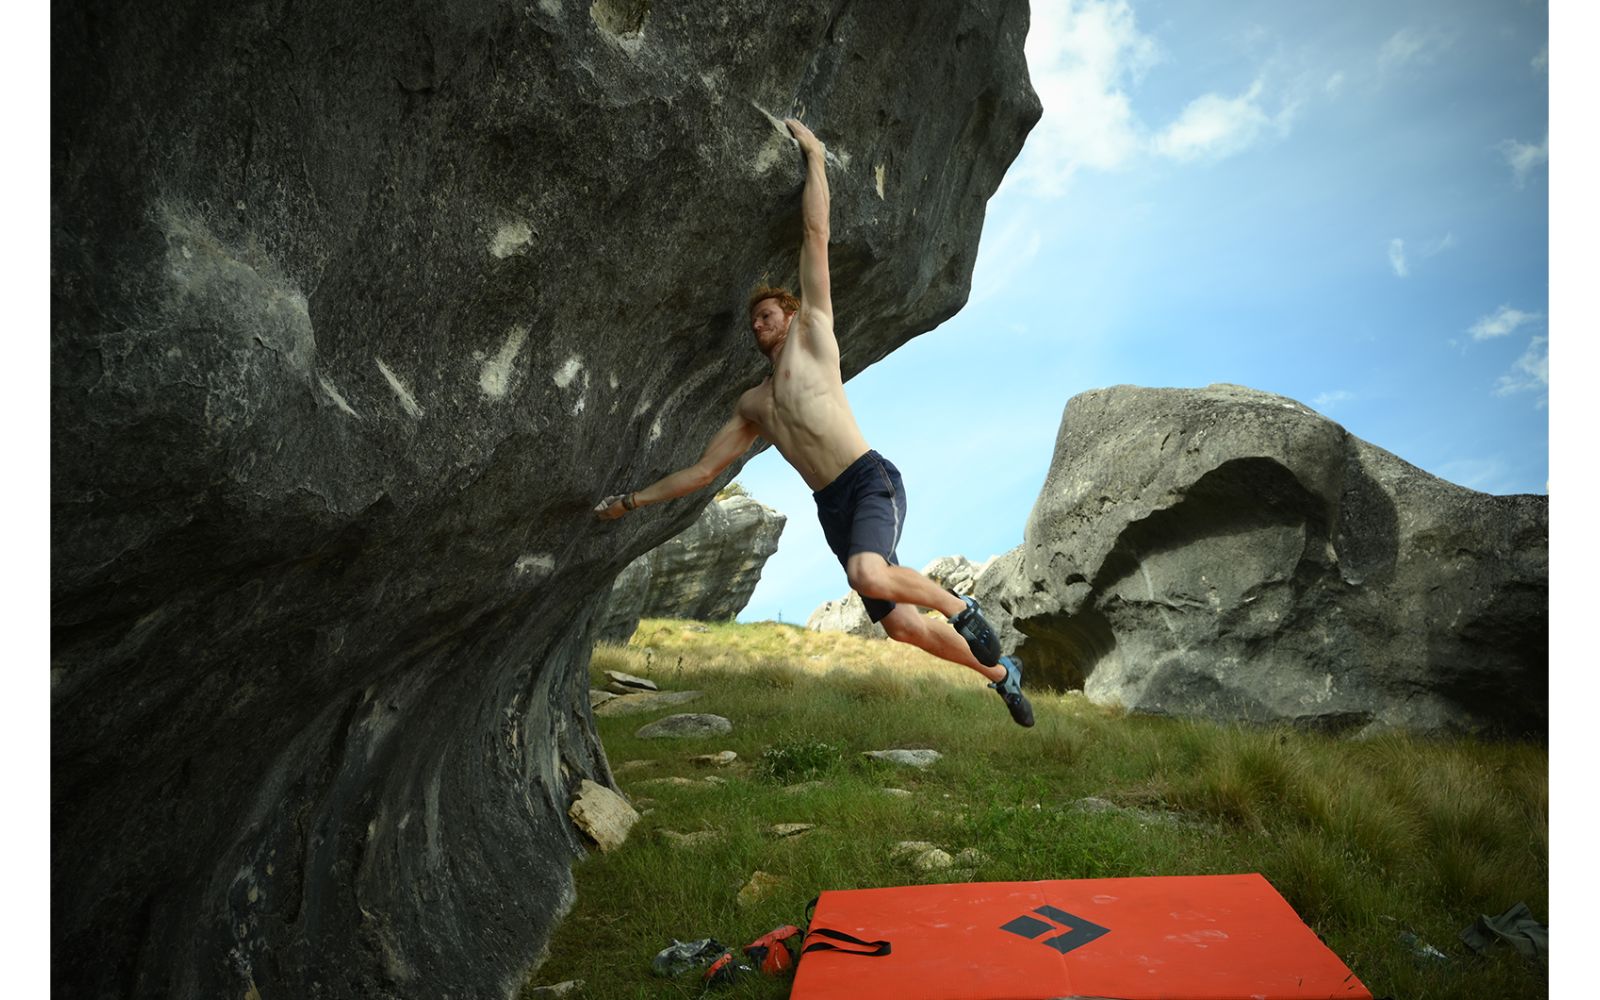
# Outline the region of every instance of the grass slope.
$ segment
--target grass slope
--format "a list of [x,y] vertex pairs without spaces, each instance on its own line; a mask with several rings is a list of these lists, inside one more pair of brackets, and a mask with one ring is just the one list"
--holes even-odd
[[[905,646],[769,623],[745,625],[646,620],[627,647],[597,647],[591,669],[598,688],[607,669],[648,677],[664,688],[703,690],[698,701],[646,714],[595,720],[621,788],[646,813],[620,851],[592,855],[576,869],[578,900],[530,985],[581,978],[586,998],[698,996],[697,973],[669,981],[650,975],[650,958],[673,939],[715,937],[734,949],[784,923],[802,923],[804,904],[823,890],[954,881],[996,881],[1261,872],[1377,997],[1546,997],[1548,968],[1505,949],[1484,959],[1470,954],[1455,936],[1475,918],[1525,901],[1540,920],[1548,914],[1547,752],[1544,747],[1388,736],[1357,742],[1290,730],[1133,716],[1093,706],[1079,695],[1032,694],[1038,725],[1023,731],[976,675]],[[733,720],[734,732],[711,740],[639,740],[633,733],[645,723],[674,712],[711,712]],[[900,841],[928,841],[952,855],[973,847],[985,856],[973,867],[923,872],[892,851]],[[892,747],[937,749],[944,757],[926,772],[870,760],[861,752]],[[754,978],[721,992],[739,998],[786,997],[790,981]],[[737,893],[758,869],[783,880],[768,897],[740,904]],[[739,763],[723,770],[696,766],[689,757],[725,749],[736,751]],[[1448,955],[1447,961],[1420,957],[1400,938],[1408,931]],[[675,846],[663,832],[718,831],[692,846]],[[790,839],[769,832],[779,823],[811,823],[817,828]],[[1120,809],[1088,811],[1080,799],[1107,799]]]

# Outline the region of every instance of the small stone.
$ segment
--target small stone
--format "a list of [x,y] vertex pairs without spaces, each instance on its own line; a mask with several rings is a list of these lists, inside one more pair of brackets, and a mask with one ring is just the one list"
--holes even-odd
[[651,680],[617,671],[608,670],[604,673],[610,682],[606,688],[616,692],[618,685],[625,690],[617,693],[642,690],[651,691],[659,690],[658,686]]
[[715,775],[709,775],[701,779],[705,784],[717,786],[725,785],[728,779]]
[[820,780],[812,780],[784,787],[784,791],[788,794],[799,794],[826,787],[826,783]]
[[964,848],[955,857],[954,862],[957,866],[969,868],[976,868],[988,863],[990,859],[987,855],[975,848]]
[[666,829],[662,829],[657,831],[659,837],[674,848],[689,848],[716,841],[722,837],[722,832],[715,830],[706,830],[683,833]]
[[635,771],[655,766],[656,762],[652,760],[644,759],[635,759],[622,762],[613,767],[613,772],[617,774],[629,773]]
[[702,738],[732,733],[732,723],[726,718],[710,714],[671,714],[636,731],[635,736],[642,739],[690,737]]
[[690,761],[700,766],[719,767],[727,767],[736,761],[738,756],[734,751],[725,750],[716,753],[693,756]]
[[864,752],[864,756],[923,769],[931,766],[943,756],[938,751],[927,749],[891,749]]
[[644,713],[693,701],[702,696],[700,691],[673,691],[669,692],[642,692],[611,696],[611,700],[595,709],[594,714],[603,717],[613,717]]
[[781,823],[770,826],[768,832],[775,837],[786,838],[801,835],[815,828],[815,824],[803,823]]
[[912,797],[913,793],[905,789],[894,787],[885,787],[880,790],[885,794],[897,798],[907,798]]
[[705,787],[705,783],[700,780],[677,776],[667,776],[640,780],[636,785],[643,787],[672,786],[677,787]]
[[618,697],[616,694],[601,690],[590,688],[589,693],[590,705],[592,709],[597,708],[601,705]]
[[582,779],[577,797],[569,808],[569,816],[577,826],[595,842],[602,852],[608,852],[622,846],[630,829],[639,818],[639,813],[614,791],[589,779]]
[[571,980],[547,986],[532,987],[525,990],[523,996],[533,998],[567,998],[581,996],[583,988],[583,980]]
[[891,851],[891,855],[898,859],[912,858],[936,847],[937,846],[929,842],[917,841],[903,841],[895,844]]
[[1091,796],[1076,800],[1072,805],[1077,811],[1089,813],[1099,813],[1119,811],[1119,807],[1107,799]]
[[783,879],[757,869],[752,875],[749,881],[739,890],[736,901],[741,906],[750,906],[767,898],[785,884]]
[[915,868],[920,871],[930,871],[946,869],[952,867],[953,859],[949,854],[941,849],[934,848],[916,857],[912,863]]

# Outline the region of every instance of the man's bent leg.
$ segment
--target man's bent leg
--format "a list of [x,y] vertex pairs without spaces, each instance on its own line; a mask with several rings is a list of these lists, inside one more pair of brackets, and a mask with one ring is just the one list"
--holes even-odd
[[910,604],[938,610],[948,618],[957,615],[967,608],[965,602],[921,573],[906,567],[892,565],[880,554],[873,552],[859,552],[850,556],[846,564],[847,574],[851,587],[864,597],[872,597],[900,604]]
[[946,622],[928,618],[908,603],[899,603],[881,622],[891,639],[915,646],[933,655],[974,670],[990,681],[999,681],[1007,676],[1004,666],[985,667],[981,664],[973,654],[966,641]]

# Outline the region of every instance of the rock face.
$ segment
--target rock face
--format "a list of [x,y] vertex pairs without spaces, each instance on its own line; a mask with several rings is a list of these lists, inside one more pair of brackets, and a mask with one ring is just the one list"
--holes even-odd
[[979,598],[1035,682],[1084,690],[1091,700],[1144,712],[1304,724],[1336,730],[1495,731],[1543,734],[1547,723],[1548,497],[1483,495],[1436,478],[1365,442],[1293,400],[1236,386],[1216,385],[1200,390],[1118,387],[1077,395],[1066,407],[1049,475],[1028,521],[1024,544],[1001,558],[979,583]]
[[830,148],[833,301],[846,378],[954,314],[965,302],[986,204],[1039,112],[1022,57],[1029,13],[1023,0],[652,4],[639,0],[349,5],[65,2],[52,15],[52,989],[60,997],[492,997],[514,995],[572,897],[571,862],[587,849],[566,810],[582,779],[612,784],[585,694],[596,607],[622,566],[693,523],[710,492],[604,524],[589,515],[597,499],[689,465],[765,367],[744,326],[744,296],[760,278],[795,283],[802,161],[780,118],[800,111]]
[[643,617],[685,618],[701,621],[732,620],[750,600],[766,560],[776,551],[786,516],[746,495],[740,494],[717,499],[706,506],[691,527],[631,562],[619,575],[599,617],[599,641],[621,644],[627,641]]

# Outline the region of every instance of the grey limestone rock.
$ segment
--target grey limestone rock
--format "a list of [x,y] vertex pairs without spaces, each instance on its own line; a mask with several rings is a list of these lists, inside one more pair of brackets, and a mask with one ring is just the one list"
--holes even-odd
[[886,749],[888,750],[865,751],[862,756],[921,769],[926,769],[942,758],[942,754],[933,749]]
[[[814,610],[805,625],[809,630],[825,632],[842,632],[864,638],[888,639],[882,625],[871,623],[861,597],[852,590],[839,599],[827,601]],[[939,585],[962,595],[973,594],[978,576],[996,561],[992,558],[979,566],[960,555],[937,557],[920,571]]]
[[638,738],[647,739],[692,737],[700,738],[731,733],[733,728],[731,721],[724,717],[712,714],[685,713],[670,715],[642,727],[634,733]]
[[832,294],[845,379],[952,316],[965,303],[987,202],[1041,111],[1024,64],[1025,0],[797,0],[675,5],[634,0],[352,4],[63,3],[51,7],[51,992],[79,998],[514,996],[573,899],[571,864],[586,850],[565,809],[581,779],[612,783],[584,690],[598,606],[622,567],[694,522],[713,490],[603,524],[589,514],[597,499],[690,465],[766,367],[744,324],[745,295],[760,279],[796,283],[802,162],[781,118],[800,113],[830,148]]
[[759,581],[766,560],[776,551],[786,516],[742,493],[713,500],[686,530],[634,560],[618,577],[599,615],[599,640],[619,644],[627,642],[642,617],[660,617],[715,621],[731,620],[744,608]]
[[1414,730],[1543,734],[1547,726],[1548,497],[1483,495],[1429,475],[1293,400],[1233,385],[1200,389],[1109,388],[1074,396],[1065,410],[1049,474],[1027,524],[1024,544],[1001,558],[980,580],[978,596],[1008,649],[1023,657],[1031,684],[1084,690],[1091,700],[1142,712],[1303,725],[1337,731]]

